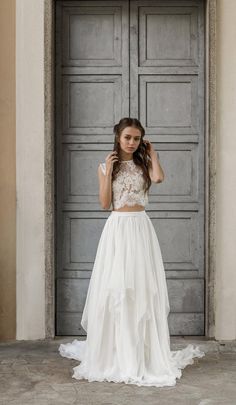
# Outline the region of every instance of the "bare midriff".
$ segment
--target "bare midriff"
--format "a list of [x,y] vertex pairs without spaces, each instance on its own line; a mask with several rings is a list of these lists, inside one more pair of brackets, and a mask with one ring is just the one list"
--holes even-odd
[[129,211],[127,212],[132,211],[142,211],[146,208],[144,206],[137,204],[136,204],[132,206],[125,205],[122,207],[118,209],[113,209],[113,211]]

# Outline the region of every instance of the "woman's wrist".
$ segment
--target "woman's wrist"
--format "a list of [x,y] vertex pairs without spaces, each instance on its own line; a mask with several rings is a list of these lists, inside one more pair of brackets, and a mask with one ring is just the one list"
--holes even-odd
[[151,158],[153,157],[156,158],[156,156],[159,160],[159,153],[157,151],[153,150],[150,154]]
[[105,177],[110,178],[112,177],[112,171],[107,171],[105,175]]

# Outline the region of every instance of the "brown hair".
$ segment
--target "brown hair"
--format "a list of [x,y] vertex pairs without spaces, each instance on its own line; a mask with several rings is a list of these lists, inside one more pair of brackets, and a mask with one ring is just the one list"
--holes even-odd
[[149,170],[148,170],[150,162],[150,157],[147,151],[147,147],[143,141],[143,138],[145,134],[145,130],[138,119],[129,117],[125,117],[120,119],[119,123],[114,125],[113,131],[115,135],[114,142],[113,151],[117,151],[119,160],[114,162],[113,167],[112,176],[112,180],[114,179],[120,168],[121,163],[120,146],[118,141],[123,130],[127,127],[133,127],[139,129],[141,133],[141,139],[139,145],[137,149],[133,154],[133,160],[136,165],[140,166],[143,172],[143,176],[145,181],[145,185],[144,186],[145,192],[150,188],[151,184],[151,179],[149,174]]

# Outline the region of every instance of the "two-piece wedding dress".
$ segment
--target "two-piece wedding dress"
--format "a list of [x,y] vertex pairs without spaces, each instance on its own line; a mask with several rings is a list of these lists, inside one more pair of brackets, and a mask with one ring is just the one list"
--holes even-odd
[[[167,318],[170,310],[166,280],[161,251],[156,233],[151,220],[144,209],[143,211],[112,211],[106,221],[99,241],[82,317],[81,324],[87,335],[86,340],[76,340],[59,346],[59,351],[62,356],[80,361],[79,365],[73,368],[73,378],[91,381],[102,381],[160,387],[167,386],[174,386],[177,378],[181,377],[183,368],[193,363],[193,357],[202,357],[206,354],[197,347],[189,343],[183,350],[170,351],[170,339]],[[144,181],[141,168],[132,160],[122,161],[118,174],[112,184],[112,204],[114,209],[127,205],[139,204],[145,206],[148,201],[148,195],[143,190]],[[105,163],[100,163],[104,174],[106,169]]]

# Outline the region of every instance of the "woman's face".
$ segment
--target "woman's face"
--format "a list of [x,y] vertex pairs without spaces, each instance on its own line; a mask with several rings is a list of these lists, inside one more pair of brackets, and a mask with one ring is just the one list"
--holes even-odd
[[124,129],[123,130],[120,136],[119,140],[120,146],[122,151],[128,154],[132,154],[133,153],[138,149],[141,139],[141,133],[139,129],[134,127],[129,127],[129,126]]

